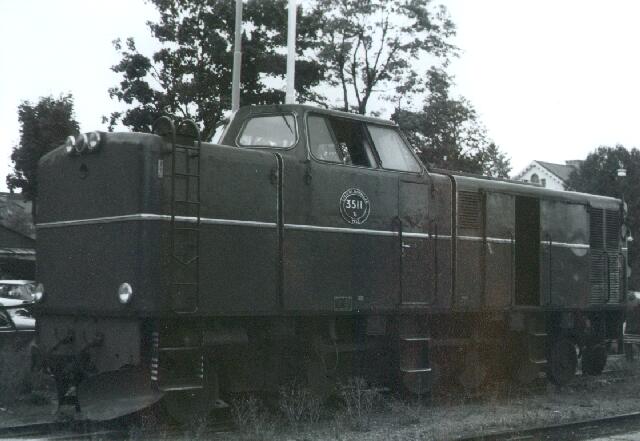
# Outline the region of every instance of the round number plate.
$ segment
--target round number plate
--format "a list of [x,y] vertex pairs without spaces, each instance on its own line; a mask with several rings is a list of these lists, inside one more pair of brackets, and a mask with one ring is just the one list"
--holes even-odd
[[346,222],[352,225],[361,225],[368,219],[370,212],[370,205],[369,198],[360,189],[354,188],[350,188],[343,193],[340,199],[340,211],[343,218]]

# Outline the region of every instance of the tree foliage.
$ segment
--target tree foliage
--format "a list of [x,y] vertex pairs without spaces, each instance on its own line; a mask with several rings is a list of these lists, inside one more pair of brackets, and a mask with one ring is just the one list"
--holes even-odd
[[61,96],[57,99],[50,96],[41,98],[36,105],[24,100],[18,107],[18,116],[20,127],[20,143],[14,147],[11,156],[13,164],[13,170],[6,178],[7,187],[12,191],[20,188],[26,200],[34,200],[38,195],[37,165],[40,158],[64,142],[66,137],[79,132],[79,123],[74,119],[73,98],[71,94]]
[[366,114],[373,94],[381,91],[389,95],[400,96],[423,91],[423,80],[412,68],[412,61],[419,59],[423,62],[429,59],[445,62],[456,50],[449,40],[455,33],[455,27],[443,6],[434,6],[430,0],[316,0],[315,12],[320,16],[322,32],[318,33],[318,57],[327,70],[326,82],[330,85],[339,88],[342,102],[341,109]]
[[[120,122],[133,130],[147,132],[156,118],[165,114],[197,120],[205,134],[209,133],[222,118],[223,112],[230,109],[232,76],[235,9],[234,2],[222,0],[151,0],[161,14],[158,22],[147,22],[152,34],[162,46],[151,58],[139,52],[133,39],[128,39],[124,44],[119,40],[114,41],[115,48],[120,53],[121,61],[111,69],[122,76],[121,84],[109,90],[110,96],[126,104],[128,110],[112,113],[108,119],[111,128]],[[285,75],[286,67],[286,48],[287,17],[286,0],[251,0],[245,3],[243,14],[244,25],[241,88],[241,105],[282,103],[284,99],[284,88],[270,86]],[[322,78],[323,70],[318,63],[305,56],[305,52],[313,44],[318,26],[317,16],[312,14],[304,15],[298,8],[298,25],[296,73],[296,90],[301,100],[318,101],[311,90]]]
[[428,93],[421,111],[415,111],[397,109],[392,117],[406,133],[411,143],[425,163],[433,167],[487,175],[496,177],[507,178],[511,168],[509,160],[489,138],[485,128],[480,122],[477,113],[471,104],[464,97],[456,98],[451,95],[452,78],[441,69],[431,68],[427,73],[427,86]]
[[[365,114],[372,96],[382,90],[387,96],[396,92],[405,95],[423,90],[423,79],[412,70],[411,62],[416,59],[446,62],[455,49],[449,41],[456,30],[444,7],[433,6],[429,0],[315,0],[298,9],[297,35],[296,88],[299,102],[310,102]],[[132,39],[113,42],[122,59],[112,70],[122,75],[121,83],[109,91],[111,97],[124,103],[128,109],[122,112],[114,112],[106,119],[112,128],[119,122],[136,131],[149,131],[153,121],[162,114],[193,118],[202,125],[203,133],[209,133],[230,106],[233,57],[234,3],[227,0],[150,0],[160,12],[160,20],[147,23],[152,34],[163,47],[150,57],[140,53]],[[243,19],[242,105],[283,103],[285,90],[274,79],[283,79],[285,74],[287,21],[286,0],[249,0],[244,4]],[[342,99],[329,98],[340,95]]]
[[[629,254],[631,269],[631,285],[640,290],[640,151],[635,148],[629,150],[620,144],[615,147],[601,146],[589,155],[577,171],[572,172],[567,185],[572,189],[583,192],[620,198],[624,198],[628,205],[628,209],[626,222],[635,240],[629,244],[630,248]],[[620,167],[626,169],[626,177],[618,177],[617,171]]]

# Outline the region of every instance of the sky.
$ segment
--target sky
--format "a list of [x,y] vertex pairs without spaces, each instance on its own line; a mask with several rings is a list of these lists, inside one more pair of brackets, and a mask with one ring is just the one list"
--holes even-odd
[[[566,160],[583,158],[600,145],[622,144],[628,147],[640,147],[640,128],[637,107],[640,103],[640,27],[636,24],[640,13],[640,3],[633,0],[481,0],[442,0],[458,29],[454,42],[460,49],[460,56],[451,63],[450,71],[455,77],[457,93],[467,98],[475,107],[490,136],[511,159],[514,175],[534,159],[562,163]],[[117,84],[119,77],[109,69],[119,61],[111,42],[116,38],[134,37],[141,52],[151,55],[155,44],[145,23],[158,17],[155,8],[141,0],[0,0],[0,64],[0,191],[6,191],[5,176],[9,172],[11,148],[20,140],[16,108],[24,100],[35,102],[42,96],[72,93],[75,100],[75,114],[83,132],[105,128],[100,118],[122,107],[108,97],[108,88]]]

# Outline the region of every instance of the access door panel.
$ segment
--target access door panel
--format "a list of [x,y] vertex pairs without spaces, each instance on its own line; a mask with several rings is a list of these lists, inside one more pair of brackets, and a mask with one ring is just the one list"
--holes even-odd
[[435,222],[429,218],[429,185],[421,183],[407,182],[401,180],[399,190],[399,207],[402,237],[401,249],[402,269],[402,299],[401,304],[408,306],[430,305],[435,301],[437,294],[437,277],[438,273],[435,240],[434,234],[436,229]]
[[400,270],[400,249],[397,224],[398,206],[398,174],[377,168],[364,124],[355,120],[310,114],[307,119],[310,159],[304,162],[284,157],[283,206],[283,304],[286,311],[341,312],[346,313],[394,309],[399,302]]

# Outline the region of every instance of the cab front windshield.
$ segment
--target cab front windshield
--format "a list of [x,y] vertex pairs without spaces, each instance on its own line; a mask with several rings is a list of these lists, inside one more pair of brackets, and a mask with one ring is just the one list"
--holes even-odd
[[242,130],[238,139],[238,145],[245,147],[261,147],[288,148],[293,146],[296,141],[296,129],[294,116],[289,114],[279,114],[277,115],[267,115],[255,116],[247,120]]

